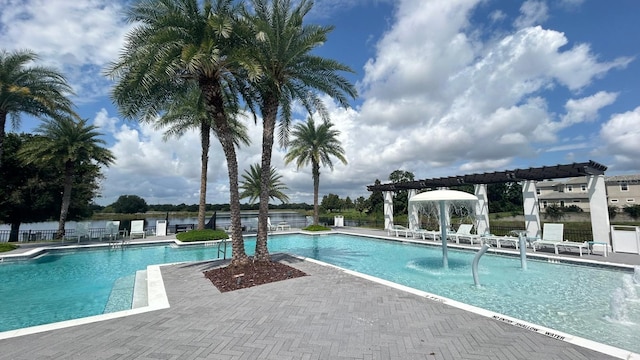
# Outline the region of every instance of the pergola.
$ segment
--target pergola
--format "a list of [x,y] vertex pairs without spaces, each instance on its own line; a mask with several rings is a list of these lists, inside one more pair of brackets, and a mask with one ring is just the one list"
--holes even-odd
[[[587,177],[591,221],[594,240],[610,243],[610,225],[607,204],[604,174],[606,166],[590,160],[588,162],[501,171],[435,178],[406,182],[389,183],[367,186],[368,191],[382,191],[384,196],[385,229],[393,227],[393,209],[392,196],[394,191],[403,190],[408,190],[408,198],[414,196],[420,190],[426,190],[451,187],[467,184],[474,185],[474,192],[478,199],[478,203],[475,210],[477,219],[476,230],[478,234],[484,233],[489,227],[489,221],[487,191],[487,184],[514,182],[522,182],[525,227],[528,237],[537,237],[540,233],[540,223],[538,199],[536,189],[536,182],[551,179],[579,177]],[[419,223],[417,209],[409,209],[409,225],[412,229],[418,227]]]

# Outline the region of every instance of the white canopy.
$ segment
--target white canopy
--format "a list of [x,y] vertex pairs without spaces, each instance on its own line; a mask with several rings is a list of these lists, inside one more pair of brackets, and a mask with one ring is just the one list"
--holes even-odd
[[443,200],[446,201],[465,201],[463,200],[478,201],[477,197],[473,194],[465,192],[445,189],[446,190],[437,190],[424,192],[416,195],[410,198],[408,202],[416,202],[439,201]]

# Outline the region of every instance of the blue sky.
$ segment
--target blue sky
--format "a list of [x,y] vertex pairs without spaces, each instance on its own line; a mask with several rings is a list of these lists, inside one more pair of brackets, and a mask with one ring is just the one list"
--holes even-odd
[[[594,160],[609,166],[608,175],[640,173],[640,61],[640,24],[637,20],[640,4],[634,0],[556,0],[552,1],[474,0],[317,0],[307,22],[334,25],[335,29],[317,53],[344,62],[355,71],[347,76],[357,85],[360,94],[349,110],[339,109],[330,99],[326,100],[350,164],[321,170],[321,194],[334,193],[344,197],[370,196],[365,187],[380,178],[384,183],[392,171],[399,169],[413,172],[418,179]],[[101,75],[103,67],[116,58],[130,26],[122,18],[125,1],[90,0],[0,0],[0,42],[5,50],[29,48],[41,55],[41,62],[58,68],[66,75],[76,92],[74,99],[79,113],[100,128],[118,161],[106,171],[98,204],[107,205],[123,194],[138,194],[151,203],[197,203],[199,184],[199,146],[196,132],[163,142],[161,129],[131,121],[123,121],[107,95],[112,83]],[[275,148],[272,162],[289,188],[291,201],[312,202],[311,170],[283,164],[284,149]],[[217,143],[210,152],[208,203],[228,203],[228,179],[223,155]],[[261,126],[247,121],[254,143],[238,151],[240,173],[260,159]],[[38,120],[25,118],[15,131],[32,131]],[[307,116],[300,112],[296,120],[303,121]]]

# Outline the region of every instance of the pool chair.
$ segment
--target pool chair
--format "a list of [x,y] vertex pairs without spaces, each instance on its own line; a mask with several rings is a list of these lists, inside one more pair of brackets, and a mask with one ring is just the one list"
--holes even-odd
[[423,229],[413,229],[412,232],[413,238],[421,238],[424,240],[431,240],[435,241],[439,239],[440,235],[440,231],[434,231]]
[[108,221],[105,226],[105,232],[103,233],[102,240],[107,239],[110,243],[117,240],[119,233],[119,231],[120,221]]
[[78,243],[79,243],[82,238],[85,237],[89,240],[91,238],[90,233],[90,222],[78,222],[74,231],[74,235],[66,235],[64,236],[64,240],[71,239],[77,239]]
[[394,232],[396,237],[398,237],[400,233],[404,233],[404,237],[408,237],[410,233],[411,235],[413,231],[408,228],[401,225],[394,225],[389,228],[388,229],[388,236],[391,236],[391,233]]
[[143,239],[147,236],[144,230],[144,220],[132,220],[131,223],[131,227],[129,235],[130,235],[130,239],[132,239],[137,236],[142,237]]
[[555,254],[558,254],[558,247],[563,247],[566,252],[568,248],[578,248],[580,256],[582,256],[584,248],[588,253],[589,245],[587,242],[582,243],[567,241],[563,241],[563,224],[545,223],[543,228],[542,239],[536,240],[532,242],[534,253],[536,248],[553,247]]
[[472,246],[474,243],[474,239],[478,244],[480,241],[480,236],[475,234],[471,234],[471,231],[474,225],[470,224],[461,224],[455,233],[454,233],[447,236],[451,238],[456,241],[457,244],[459,244],[461,239],[464,240],[468,240]]
[[272,225],[270,217],[267,217],[267,230],[269,231],[273,231],[277,230],[277,227],[273,225]]

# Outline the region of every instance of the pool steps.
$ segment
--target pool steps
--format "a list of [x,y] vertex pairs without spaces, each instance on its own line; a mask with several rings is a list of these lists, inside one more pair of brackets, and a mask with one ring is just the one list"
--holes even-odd
[[134,309],[136,308],[148,306],[148,299],[147,276],[147,270],[140,270],[136,272],[134,287],[132,304],[131,308]]

